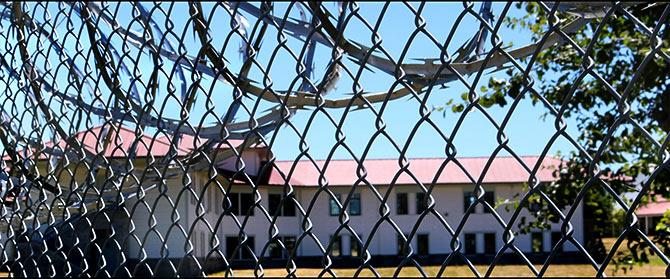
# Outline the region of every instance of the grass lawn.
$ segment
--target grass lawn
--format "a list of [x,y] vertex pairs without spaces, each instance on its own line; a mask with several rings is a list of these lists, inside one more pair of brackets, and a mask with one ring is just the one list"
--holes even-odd
[[[650,258],[650,263],[643,266],[635,266],[625,274],[621,270],[615,273],[613,265],[609,265],[606,271],[606,276],[647,277],[665,277],[665,271],[667,267],[659,258],[654,256]],[[553,277],[592,277],[597,273],[591,265],[583,264],[562,264],[550,265],[544,276]],[[535,275],[524,265],[498,265],[493,270],[491,276],[502,277],[515,277],[524,276],[531,277]],[[442,276],[449,277],[475,277],[472,271],[466,266],[449,266],[445,270]],[[318,268],[301,268],[296,271],[296,276],[301,277],[314,277],[319,275],[322,270]],[[264,269],[264,276],[273,277],[283,277],[287,275],[286,269]],[[421,273],[416,268],[406,267],[399,272],[399,276],[416,277],[420,277]],[[376,270],[382,277],[392,277],[396,271],[396,267],[377,267]],[[350,277],[355,274],[356,269],[341,268],[343,269],[332,269],[337,276]],[[254,277],[254,271],[248,269],[244,270],[234,270],[234,277]],[[435,276],[440,270],[440,266],[427,266],[423,268],[428,276]],[[483,275],[487,272],[488,266],[484,265],[476,265],[477,270]],[[358,275],[361,277],[374,277],[374,274],[368,270],[364,270]],[[606,239],[605,244],[608,249],[613,245],[615,239]],[[216,273],[209,275],[214,277],[225,276],[224,272]],[[537,270],[541,270],[541,265],[536,265]],[[324,277],[330,277],[330,274],[324,274]]]

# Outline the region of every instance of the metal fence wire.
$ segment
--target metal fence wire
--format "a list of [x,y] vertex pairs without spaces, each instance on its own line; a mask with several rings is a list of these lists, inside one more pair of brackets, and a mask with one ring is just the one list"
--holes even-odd
[[[668,165],[667,143],[629,117],[636,100],[629,98],[643,69],[652,62],[667,63],[668,6],[663,3],[654,27],[628,10],[651,4],[537,2],[533,17],[544,22],[538,36],[515,34],[508,25],[512,18],[523,16],[525,4],[481,2],[447,3],[362,3],[340,2],[97,3],[0,2],[0,62],[2,167],[0,173],[3,187],[0,223],[0,269],[14,276],[148,276],[265,275],[268,268],[279,268],[291,277],[306,267],[318,268],[323,276],[338,276],[338,267],[352,267],[356,275],[380,275],[380,267],[412,268],[424,276],[428,265],[436,266],[442,275],[454,266],[467,267],[474,276],[485,276],[510,258],[540,277],[569,251],[602,276],[625,239],[635,233],[668,265],[664,249],[647,236],[635,214],[658,171]],[[649,150],[636,150],[658,159],[651,176],[641,178],[640,189],[630,200],[608,187],[600,160],[607,151],[607,139],[597,155],[587,152],[571,129],[566,111],[576,95],[574,88],[565,92],[563,106],[548,102],[540,85],[555,82],[551,76],[537,74],[532,66],[539,57],[550,51],[572,51],[582,59],[573,63],[575,85],[589,79],[610,91],[606,97],[614,101],[615,120],[605,136],[614,138],[619,125],[631,125],[652,144]],[[521,74],[522,93],[541,107],[551,134],[534,159],[519,155],[507,134],[524,99],[522,95],[509,99],[502,116],[493,115],[486,90],[479,88],[489,76],[508,71]],[[522,205],[537,195],[555,216],[556,237],[538,264],[535,250],[522,247],[523,230],[518,225],[528,212],[523,205],[502,210],[490,196],[489,177],[503,174],[493,173],[499,160],[520,167],[524,186],[515,199]],[[614,247],[599,259],[586,247],[580,208],[586,188],[602,184],[627,217]],[[633,76],[627,84],[611,84],[599,74],[594,44],[621,42],[599,38],[613,19],[627,21],[631,33],[641,34],[648,40],[641,64],[630,64]],[[565,207],[553,203],[542,166],[555,159],[548,154],[558,141],[564,141],[589,163],[589,177]],[[476,172],[468,167],[468,158],[459,155],[458,134],[483,128],[467,124],[475,113],[495,132],[486,135],[495,145]],[[440,195],[442,171],[452,168],[465,177],[463,184],[473,195],[464,210],[441,211],[448,204]],[[438,169],[419,169],[409,150],[416,138],[428,134]],[[494,250],[481,252],[480,235],[467,235],[468,225],[482,221],[485,231],[496,231]],[[392,159],[378,180],[374,150],[380,141]],[[574,41],[575,32],[586,28],[594,43],[585,46]],[[397,119],[410,124],[401,139],[390,127]],[[399,189],[413,185],[410,206]],[[446,128],[443,108],[458,116]],[[426,243],[420,230],[427,225],[435,232]],[[370,124],[346,131],[351,122]],[[448,105],[436,110],[433,100]],[[463,98],[461,107],[448,100]],[[439,244],[447,251],[432,253]],[[409,208],[418,212],[401,216]]]

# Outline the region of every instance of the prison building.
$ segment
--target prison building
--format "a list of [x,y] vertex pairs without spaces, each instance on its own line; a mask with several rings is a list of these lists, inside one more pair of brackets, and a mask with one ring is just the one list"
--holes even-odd
[[[521,233],[522,229],[546,203],[532,199],[512,221],[514,211],[531,186],[551,187],[561,160],[547,156],[535,171],[535,178],[513,157],[460,157],[450,160],[446,158],[368,159],[361,163],[354,160],[299,161],[267,160],[273,157],[270,149],[260,144],[246,148],[239,154],[217,162],[212,168],[193,170],[174,161],[187,159],[196,148],[202,148],[204,140],[184,135],[177,140],[167,135],[136,135],[136,130],[121,126],[108,129],[97,127],[74,136],[86,149],[105,158],[108,168],[89,170],[87,164],[70,161],[66,163],[28,152],[20,152],[24,158],[32,158],[40,174],[51,173],[45,179],[53,188],[61,191],[60,199],[50,192],[45,199],[57,208],[60,200],[70,200],[68,205],[61,204],[67,218],[33,223],[41,226],[43,239],[23,237],[18,233],[9,241],[3,236],[5,249],[12,259],[22,249],[42,249],[21,242],[47,243],[52,260],[59,259],[58,255],[86,258],[89,264],[103,263],[110,272],[120,268],[153,269],[156,262],[178,266],[180,261],[196,261],[212,270],[231,264],[243,265],[259,261],[265,265],[285,266],[287,258],[300,259],[299,264],[321,265],[325,254],[329,254],[335,265],[359,264],[367,252],[377,264],[395,264],[410,253],[423,264],[441,264],[449,254],[458,251],[471,261],[490,259],[505,246],[505,230],[514,231],[513,245],[503,251],[506,258],[521,260],[520,251],[526,257],[542,259],[551,252],[580,254],[575,243],[584,243],[582,205],[578,204],[569,215],[569,207],[563,211],[570,220],[552,220],[543,228]],[[216,147],[220,153],[231,152],[243,141],[230,141]],[[540,159],[536,156],[520,156],[531,171]],[[70,171],[54,172],[61,163]],[[124,174],[121,170],[132,165],[132,172]],[[173,162],[159,168],[155,166],[167,161]],[[46,145],[64,148],[64,143]],[[110,141],[105,150],[102,140]]]

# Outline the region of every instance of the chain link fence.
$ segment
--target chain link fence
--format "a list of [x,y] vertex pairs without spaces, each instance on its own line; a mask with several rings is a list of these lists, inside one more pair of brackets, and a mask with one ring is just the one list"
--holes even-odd
[[[496,266],[511,259],[541,277],[551,265],[571,257],[580,258],[601,276],[626,238],[638,234],[666,266],[670,262],[662,246],[651,239],[634,213],[649,194],[650,185],[668,163],[666,135],[646,129],[629,115],[638,103],[630,97],[646,66],[668,62],[668,7],[662,4],[537,2],[534,17],[542,23],[541,36],[526,36],[508,28],[512,18],[526,15],[522,5],[511,3],[360,3],[350,2],[232,3],[42,3],[4,2],[0,4],[0,62],[2,166],[2,207],[0,221],[0,267],[14,276],[38,276],[235,275],[246,270],[261,277],[269,267],[280,267],[293,276],[303,267],[317,267],[323,276],[337,275],[337,267],[346,266],[361,274],[378,275],[381,266],[413,268],[425,276],[425,266],[439,266],[438,276],[455,265],[467,266],[474,276],[490,275]],[[533,64],[547,53],[568,50],[583,58],[573,63],[575,85],[590,79],[609,90],[606,97],[612,100],[616,119],[604,135],[616,138],[619,125],[633,125],[639,137],[652,142],[650,150],[636,150],[658,159],[648,176],[638,178],[640,190],[630,200],[608,186],[601,159],[608,154],[607,138],[595,154],[584,149],[566,113],[580,89],[565,90],[563,105],[551,103],[539,85],[555,82],[554,77],[535,73]],[[620,41],[599,39],[612,19],[629,23],[631,33],[644,34],[647,49],[640,51],[641,63],[629,65],[634,73],[627,84],[612,84],[600,75],[594,44]],[[602,183],[625,213],[625,226],[616,233],[617,243],[599,259],[586,246],[582,202],[588,188]],[[524,95],[531,96],[545,114],[547,124],[526,130],[550,129],[550,136],[534,157],[521,156],[506,134]],[[548,153],[561,139],[588,163],[589,177],[566,205],[558,205],[546,186],[559,180],[561,161]],[[489,93],[480,87],[489,76],[500,77],[507,70],[521,75],[522,94],[508,98],[501,117],[492,114]],[[482,158],[460,157],[459,133],[484,129],[467,124],[472,114],[478,114],[494,132],[489,136],[495,147]],[[551,244],[538,231],[524,233],[519,223],[526,219],[534,196],[555,216]],[[426,145],[436,163],[412,159],[412,143],[427,133],[433,138]],[[519,205],[502,209],[493,193],[497,183],[518,185],[505,202]],[[629,9],[661,9],[654,26],[630,13]],[[393,158],[385,161],[370,157],[381,140]],[[409,123],[402,139],[389,127],[391,120]],[[451,110],[457,116],[447,129],[440,111]],[[469,194],[441,192],[451,184],[460,184]],[[592,36],[593,44],[579,44],[576,36]],[[350,123],[368,123],[367,128],[344,129]],[[467,233],[475,225],[485,234]],[[454,211],[447,197],[457,196]],[[449,101],[463,97],[461,106]],[[446,106],[432,106],[434,99]],[[430,226],[431,235],[421,233]],[[474,265],[487,264],[483,271]]]

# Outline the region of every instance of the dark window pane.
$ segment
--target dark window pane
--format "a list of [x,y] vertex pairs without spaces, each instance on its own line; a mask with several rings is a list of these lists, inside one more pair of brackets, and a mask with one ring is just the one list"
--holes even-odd
[[496,253],[496,237],[495,233],[485,233],[484,236],[484,250],[485,254],[487,254],[491,255]]
[[476,254],[476,234],[467,233],[464,238],[465,242],[464,248],[465,248],[464,254]]
[[397,193],[396,196],[396,214],[399,215],[407,215],[408,213],[408,194],[406,193]]
[[332,246],[331,252],[330,255],[334,257],[338,257],[342,255],[341,253],[342,249],[341,236],[339,235],[335,236],[331,236]]
[[[254,214],[253,206],[254,204],[254,195],[251,193],[241,193],[240,196],[240,206],[241,204],[240,210],[240,214],[243,215],[249,214],[251,216],[255,215]],[[251,211],[248,210],[251,209]]]
[[[230,259],[234,258],[233,257],[233,254],[235,250],[239,244],[239,238],[236,236],[228,236],[230,237],[226,237],[226,256]],[[238,251],[237,256],[238,259],[240,254],[240,253]]]
[[[336,216],[340,214],[340,208],[338,205],[336,200],[331,197],[330,200],[329,204],[330,210],[330,215],[332,216]],[[340,197],[340,194],[335,194],[335,196],[339,201]]]
[[422,193],[416,193],[416,214],[420,214],[424,212],[427,208],[427,205],[426,194],[421,192]]
[[[495,207],[495,197],[494,192],[485,192],[484,196],[484,200],[492,207]],[[484,207],[484,212],[487,213],[491,213],[491,210],[484,204],[482,204],[483,209]]]
[[239,215],[240,214],[239,207],[239,193],[228,193],[228,195],[227,196],[230,201],[230,209],[231,213],[235,215]]
[[551,236],[552,249],[556,249],[557,251],[562,252],[563,250],[563,245],[558,246],[560,247],[554,248],[558,243],[562,237],[562,233],[560,232],[553,232],[552,231]]
[[253,259],[252,253],[255,253],[254,248],[255,250],[255,238],[251,236],[248,236],[247,240],[243,246],[241,247],[242,251],[241,255],[243,260],[244,259]]
[[[476,203],[476,198],[473,193],[474,192],[464,192],[464,203],[463,212],[466,213],[468,212],[468,208],[471,207],[469,206]],[[474,207],[473,207],[470,212],[473,213],[474,213]]]
[[295,203],[292,198],[287,197],[284,203],[283,208],[282,216],[296,216],[296,207]]
[[286,252],[284,254],[284,258],[289,258],[290,255],[295,247],[296,239],[296,237],[292,236],[285,236],[284,238],[283,236],[283,241],[286,248]]
[[534,232],[532,233],[531,234],[531,251],[534,253],[540,253],[544,251],[543,242],[543,233],[539,232]]
[[349,214],[352,215],[361,215],[361,200],[360,193],[354,193],[351,198],[351,200],[349,204]]
[[418,250],[417,251],[418,255],[428,255],[429,253],[429,238],[428,234],[418,234],[417,237],[417,246]]
[[280,203],[281,199],[281,195],[279,194],[269,194],[268,197],[269,212],[273,217],[276,213],[279,216],[281,216],[281,212],[276,212],[279,208]]
[[401,235],[397,235],[397,251],[398,255],[405,255],[405,249],[404,244],[405,246],[405,241]]
[[274,242],[270,243],[268,248],[269,252],[269,257],[272,258],[281,258],[282,256],[282,250],[278,242],[279,241],[272,241]]

